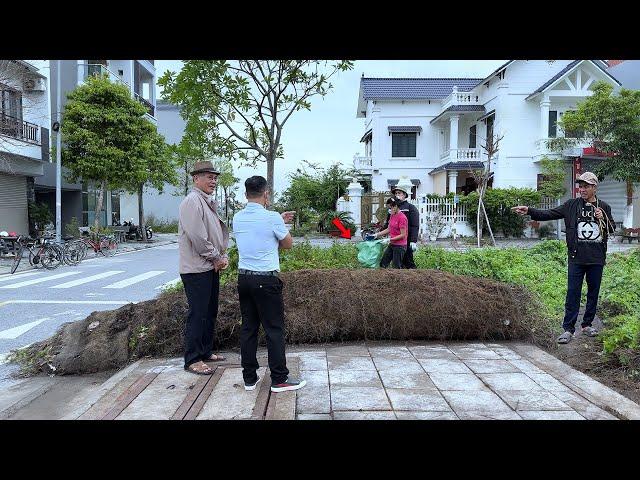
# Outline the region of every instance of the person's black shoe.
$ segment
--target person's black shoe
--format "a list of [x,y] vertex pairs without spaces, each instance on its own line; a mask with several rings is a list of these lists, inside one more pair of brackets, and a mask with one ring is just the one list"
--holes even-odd
[[304,380],[298,381],[288,377],[284,382],[277,384],[272,383],[271,388],[271,392],[282,392],[300,389],[306,385],[306,381]]
[[245,380],[245,390],[247,391],[251,391],[255,389],[257,384],[260,380],[260,378],[258,374],[256,380],[256,381],[252,383],[247,383]]

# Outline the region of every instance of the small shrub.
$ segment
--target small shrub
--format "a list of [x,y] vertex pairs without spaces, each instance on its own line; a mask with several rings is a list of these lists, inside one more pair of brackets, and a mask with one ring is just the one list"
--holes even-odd
[[76,217],[72,217],[71,222],[65,225],[64,232],[66,236],[74,237],[75,238],[80,236],[80,229],[79,231],[80,226],[77,218]]

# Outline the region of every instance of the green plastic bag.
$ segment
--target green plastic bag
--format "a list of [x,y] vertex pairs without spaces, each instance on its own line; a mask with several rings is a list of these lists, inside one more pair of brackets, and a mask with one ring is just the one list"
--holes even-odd
[[372,241],[363,241],[356,244],[356,247],[359,252],[357,256],[358,261],[366,268],[379,268],[381,259],[383,255],[384,247],[381,240],[374,240]]

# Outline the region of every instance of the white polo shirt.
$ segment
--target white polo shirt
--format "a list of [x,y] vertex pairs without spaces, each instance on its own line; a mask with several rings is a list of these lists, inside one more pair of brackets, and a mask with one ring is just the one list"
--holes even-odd
[[253,202],[248,202],[247,206],[242,210],[234,215],[232,227],[235,240],[239,253],[239,261],[238,268],[256,271],[267,271],[280,270],[278,249],[280,240],[284,239],[289,232],[280,214],[266,209],[260,204]]

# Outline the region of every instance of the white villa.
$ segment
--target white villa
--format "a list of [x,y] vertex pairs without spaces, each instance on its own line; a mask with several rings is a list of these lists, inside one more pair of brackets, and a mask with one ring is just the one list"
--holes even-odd
[[[412,198],[417,201],[426,194],[468,193],[476,188],[470,170],[481,168],[487,157],[481,146],[492,133],[503,137],[491,165],[493,188],[520,187],[537,188],[541,179],[540,159],[558,154],[546,149],[545,140],[565,135],[556,124],[565,111],[575,109],[576,103],[591,95],[594,81],[604,80],[618,89],[621,83],[607,71],[607,63],[601,60],[510,60],[484,78],[361,78],[356,117],[364,119],[363,143],[365,155],[354,157],[354,167],[360,171],[361,177],[373,191],[386,192],[404,175],[410,178],[414,186]],[[627,205],[626,184],[606,179],[599,186],[599,195],[612,206],[613,218],[628,227],[640,225],[640,208],[636,197],[632,205]],[[567,198],[575,194],[573,179],[601,159],[586,144],[563,152],[567,170]]]

